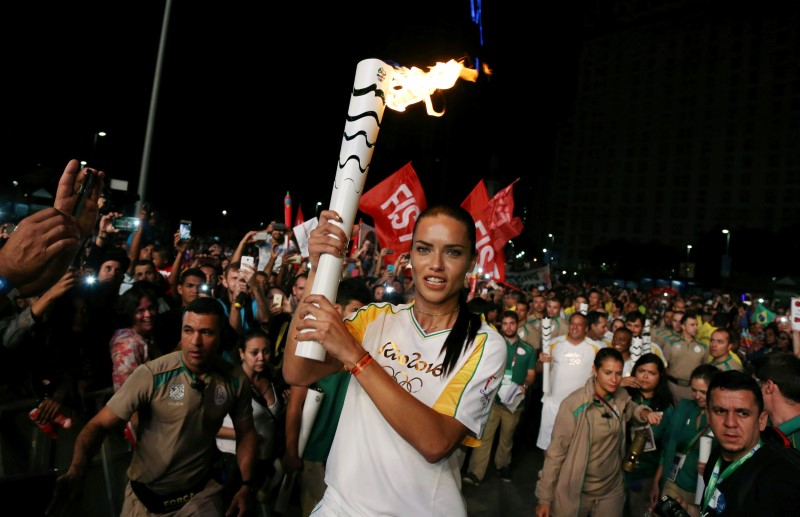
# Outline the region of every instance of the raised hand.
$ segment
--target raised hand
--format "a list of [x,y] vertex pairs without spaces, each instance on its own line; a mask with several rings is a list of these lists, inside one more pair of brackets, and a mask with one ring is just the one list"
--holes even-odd
[[13,286],[17,288],[22,296],[39,295],[60,278],[67,270],[81,245],[81,231],[74,217],[54,208],[48,208],[23,219],[0,250],[0,274]]
[[320,213],[319,224],[310,234],[308,243],[309,251],[309,261],[316,270],[321,254],[330,254],[336,257],[343,257],[346,251],[347,241],[345,233],[338,225],[331,221],[341,222],[341,218],[335,211],[325,210]]
[[78,193],[81,184],[87,176],[87,171],[91,170],[96,173],[96,179],[81,211],[76,217],[81,234],[81,238],[89,237],[92,233],[96,223],[99,210],[99,199],[103,189],[105,172],[101,171],[95,171],[89,168],[79,169],[79,162],[74,159],[69,161],[59,181],[53,207],[66,214],[71,214],[78,203]]

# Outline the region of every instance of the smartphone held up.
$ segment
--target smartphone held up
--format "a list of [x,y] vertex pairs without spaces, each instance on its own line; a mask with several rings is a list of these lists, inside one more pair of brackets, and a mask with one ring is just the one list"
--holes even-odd
[[191,236],[191,228],[192,224],[190,220],[181,220],[179,228],[180,240],[185,241],[189,240]]
[[113,219],[112,224],[113,228],[123,231],[134,231],[138,230],[140,223],[140,219],[136,217],[121,217]]

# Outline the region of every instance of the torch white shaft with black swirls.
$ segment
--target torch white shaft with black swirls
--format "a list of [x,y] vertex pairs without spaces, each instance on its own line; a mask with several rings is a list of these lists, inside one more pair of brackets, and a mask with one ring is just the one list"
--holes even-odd
[[[337,212],[342,218],[341,223],[337,223],[343,230],[349,239],[367,175],[386,104],[386,94],[389,90],[393,71],[391,66],[378,59],[367,59],[358,63],[346,121],[329,208]],[[343,257],[335,257],[329,254],[322,254],[317,268],[311,293],[324,295],[331,303],[335,303],[342,271]],[[316,341],[298,341],[295,355],[323,362],[326,350]]]
[[651,320],[646,318],[641,336],[632,338],[632,343],[630,348],[631,358],[631,364],[635,364],[642,355],[652,352],[651,339]]
[[642,337],[633,337],[631,341],[630,351],[631,357],[631,362],[634,363],[642,356],[643,345],[643,341]]
[[644,327],[642,334],[643,342],[643,346],[642,353],[644,354],[652,352],[652,348],[651,343],[652,343],[651,330],[651,319],[645,319]]
[[[542,352],[549,355],[551,351],[552,320],[546,316],[541,319],[542,348]],[[547,395],[550,391],[550,362],[543,362],[542,369],[543,393]]]

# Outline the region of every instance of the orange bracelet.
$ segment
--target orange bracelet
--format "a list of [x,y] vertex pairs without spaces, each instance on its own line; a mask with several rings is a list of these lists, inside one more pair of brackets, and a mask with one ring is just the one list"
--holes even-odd
[[375,360],[368,351],[350,370],[350,373],[355,377],[362,371],[370,364]]

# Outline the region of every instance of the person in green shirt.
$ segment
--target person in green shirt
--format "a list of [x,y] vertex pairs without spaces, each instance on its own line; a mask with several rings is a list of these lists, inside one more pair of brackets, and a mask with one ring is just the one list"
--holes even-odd
[[[514,435],[524,407],[524,399],[528,386],[533,383],[535,376],[536,355],[533,347],[519,338],[517,333],[519,320],[515,311],[506,310],[502,316],[501,332],[507,347],[507,361],[501,388],[495,396],[488,421],[481,439],[481,445],[472,450],[467,470],[462,479],[463,483],[478,486],[484,477],[489,463],[494,440],[497,434],[498,438],[494,458],[494,462],[501,480],[508,482],[512,481],[510,468]],[[515,406],[509,407],[501,395],[507,390],[520,394],[524,398]]]
[[651,505],[650,495],[656,472],[658,468],[667,430],[674,407],[673,398],[669,389],[666,371],[663,360],[655,353],[648,353],[641,356],[634,364],[629,377],[623,377],[621,385],[626,388],[634,403],[647,406],[655,411],[663,413],[662,421],[657,425],[628,423],[628,451],[635,432],[645,432],[649,436],[644,450],[639,456],[633,470],[624,472],[625,483],[627,514],[634,516],[646,515]]
[[721,371],[709,364],[702,364],[693,370],[690,377],[692,399],[681,399],[671,416],[658,468],[655,474],[650,496],[651,504],[653,508],[661,495],[668,495],[676,499],[680,499],[690,504],[694,504],[698,472],[699,445],[701,436],[712,436],[707,422],[706,401],[708,386],[711,381]]
[[800,358],[788,352],[773,352],[766,355],[754,364],[754,375],[760,386],[764,400],[764,405],[769,417],[770,425],[777,427],[787,438],[796,450],[800,444]]

